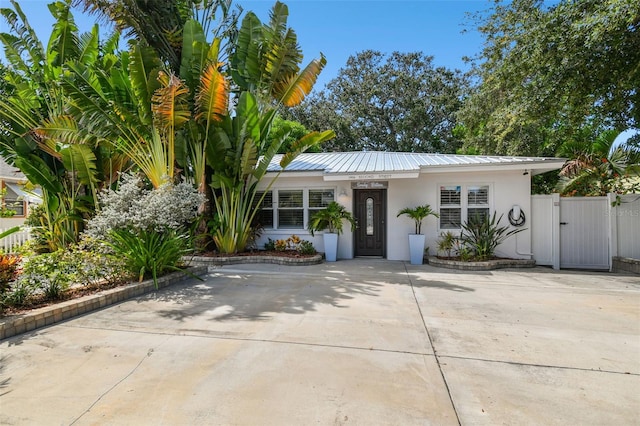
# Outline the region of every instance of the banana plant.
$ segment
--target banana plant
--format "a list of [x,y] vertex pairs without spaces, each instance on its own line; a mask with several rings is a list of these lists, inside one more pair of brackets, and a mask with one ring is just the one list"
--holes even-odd
[[[207,161],[215,170],[211,184],[217,196],[214,200],[219,223],[213,239],[222,253],[233,253],[244,250],[251,232],[251,225],[258,210],[253,207],[261,203],[263,197],[279,176],[279,172],[272,178],[262,196],[258,197],[257,185],[265,176],[268,166],[288,136],[290,129],[285,126],[270,138],[271,126],[279,108],[294,106],[300,103],[311,90],[326,61],[323,56],[310,62],[304,69],[299,68],[302,57],[295,32],[287,27],[288,7],[277,1],[272,10],[269,24],[263,25],[254,13],[248,13],[243,20],[236,43],[236,48],[231,57],[231,75],[237,89],[237,101],[235,111],[224,118],[207,146]],[[290,150],[283,155],[280,164],[282,171],[301,153],[336,136],[333,131],[310,133],[292,144]]]
[[43,223],[51,250],[63,247],[75,241],[82,227],[83,216],[93,210],[101,177],[97,166],[96,145],[79,146],[59,143],[41,129],[51,122],[67,115],[68,98],[59,83],[67,63],[77,61],[97,67],[100,50],[97,25],[88,33],[80,35],[70,10],[70,2],[57,1],[49,5],[49,10],[55,19],[49,42],[45,48],[28,22],[18,3],[11,0],[12,8],[0,8],[0,14],[7,24],[9,31],[0,33],[0,42],[3,46],[8,63],[4,75],[10,94],[0,99],[0,151],[7,161],[21,169],[31,182],[42,187],[45,212]]

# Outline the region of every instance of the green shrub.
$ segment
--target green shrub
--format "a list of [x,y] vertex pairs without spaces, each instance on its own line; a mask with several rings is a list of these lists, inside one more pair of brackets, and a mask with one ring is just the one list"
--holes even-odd
[[311,242],[306,240],[302,240],[299,244],[297,248],[298,252],[304,255],[311,255],[316,254],[316,250]]
[[28,242],[31,249],[38,253],[44,253],[49,251],[49,247],[47,238],[48,234],[46,228],[46,210],[44,204],[40,204],[30,209],[29,214],[25,220],[23,225],[30,227],[31,231],[31,237]]
[[2,305],[7,306],[17,306],[15,307],[23,306],[31,295],[34,293],[34,288],[30,286],[28,282],[21,280],[16,280],[12,285],[10,289],[2,298]]
[[121,260],[114,256],[90,250],[86,240],[83,245],[75,246],[67,250],[59,250],[53,253],[31,254],[23,257],[24,261],[21,273],[6,292],[3,301],[6,306],[23,306],[32,295],[42,294],[47,299],[59,299],[71,285],[88,285],[100,282],[116,282],[123,279],[123,269]]
[[132,231],[124,229],[112,229],[107,243],[113,250],[115,254],[123,259],[127,271],[137,276],[141,282],[145,276],[151,276],[157,289],[157,277],[167,271],[181,270],[179,267],[182,257],[191,251],[191,245],[187,236],[174,230],[168,230],[162,233],[151,230],[144,230]]
[[47,299],[56,299],[60,298],[63,292],[70,287],[70,285],[76,281],[76,275],[73,263],[69,261],[64,250],[59,250],[52,253],[46,253],[31,257],[25,261],[22,272],[19,278],[20,288],[25,286],[33,289],[32,293],[37,292],[42,292]]
[[264,249],[267,251],[274,251],[275,249],[275,241],[270,238],[268,238],[268,240],[264,245]]

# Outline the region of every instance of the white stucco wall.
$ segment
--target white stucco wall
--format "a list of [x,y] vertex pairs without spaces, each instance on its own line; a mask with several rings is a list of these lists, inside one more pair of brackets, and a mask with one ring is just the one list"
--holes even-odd
[[[490,209],[497,212],[497,216],[504,215],[500,225],[508,225],[507,215],[513,205],[519,205],[526,216],[525,231],[511,237],[496,249],[497,256],[530,259],[531,245],[530,220],[531,214],[530,175],[525,175],[520,171],[505,171],[438,173],[423,173],[416,179],[389,179],[387,193],[387,216],[386,227],[387,258],[391,260],[409,260],[408,234],[414,232],[413,221],[405,216],[396,217],[398,211],[405,207],[414,207],[421,204],[430,204],[434,210],[439,211],[439,186],[444,185],[490,185]],[[335,192],[337,201],[353,212],[353,194],[350,181],[324,181],[321,176],[311,176],[293,173],[289,174],[284,173],[271,189],[333,188]],[[306,230],[278,230],[266,229],[258,244],[261,248],[268,238],[275,239],[288,238],[292,233],[312,242],[318,251],[324,251],[321,232],[314,237]],[[438,218],[429,217],[423,222],[422,231],[426,236],[426,246],[430,248],[430,254],[434,255],[437,251],[437,240],[440,233]],[[347,259],[353,257],[353,235],[345,225],[345,231],[339,238],[338,258]],[[344,189],[348,196],[338,196]],[[262,188],[269,182],[265,178]]]

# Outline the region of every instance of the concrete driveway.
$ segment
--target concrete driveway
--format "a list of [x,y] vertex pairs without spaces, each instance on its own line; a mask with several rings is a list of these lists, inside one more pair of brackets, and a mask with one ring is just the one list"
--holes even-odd
[[204,282],[192,280],[63,323],[0,342],[0,424],[259,425],[353,425],[640,424],[640,277],[602,273],[562,272],[540,269],[469,273],[381,260],[357,260],[303,267],[268,265],[235,265],[211,271]]

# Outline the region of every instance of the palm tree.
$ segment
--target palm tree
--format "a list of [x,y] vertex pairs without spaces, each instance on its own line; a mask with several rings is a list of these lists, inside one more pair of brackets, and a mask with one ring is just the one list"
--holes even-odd
[[356,222],[352,214],[342,205],[334,201],[333,201],[325,208],[317,211],[309,220],[308,228],[312,236],[318,231],[326,230],[330,233],[342,234],[343,230],[343,221],[347,221],[351,227],[351,231],[355,230]]
[[640,149],[628,143],[614,146],[615,141],[620,132],[615,130],[608,130],[601,132],[593,139],[591,129],[585,129],[579,137],[564,144],[559,151],[559,154],[570,158],[560,170],[562,195],[605,195],[612,192],[619,193],[625,193],[640,190]]
[[421,228],[423,220],[427,217],[431,215],[437,218],[440,215],[431,209],[430,205],[426,204],[411,208],[407,207],[399,211],[397,217],[403,215],[407,216],[414,221],[415,227],[415,234],[421,234]]

